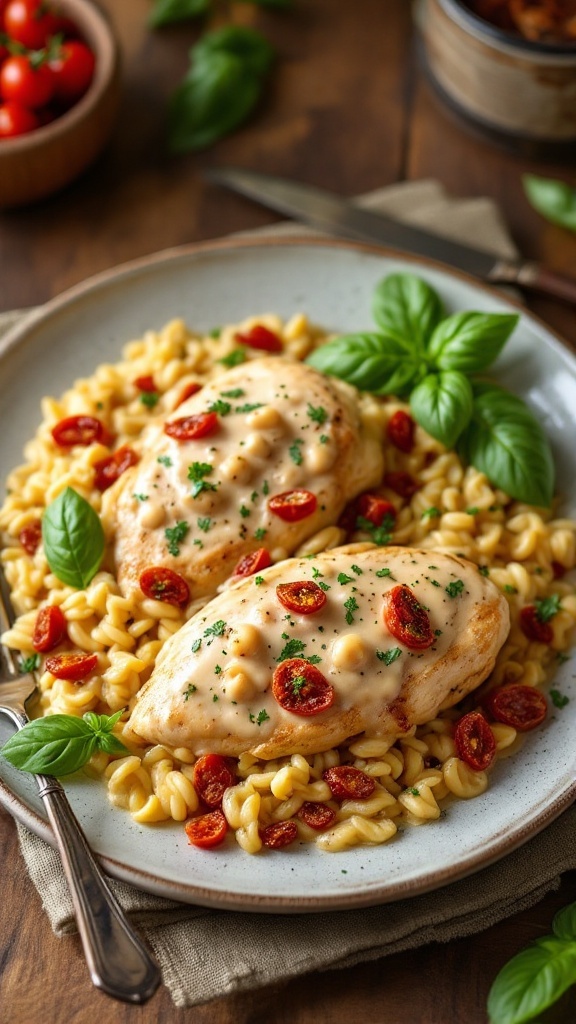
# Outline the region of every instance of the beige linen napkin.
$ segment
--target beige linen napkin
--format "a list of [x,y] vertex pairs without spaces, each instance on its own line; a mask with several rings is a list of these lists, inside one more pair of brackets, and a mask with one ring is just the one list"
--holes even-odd
[[[312,919],[307,915],[264,915],[192,907],[145,894],[122,882],[111,882],[116,894],[156,954],[174,1002],[179,1007],[192,1006],[222,996],[278,982],[309,971],[342,968],[435,941],[444,941],[478,932],[516,912],[529,907],[559,885],[561,872],[576,868],[576,807],[572,807],[538,836],[496,864],[437,891],[375,908],[317,914]],[[457,200],[446,196],[440,184],[431,181],[395,185],[361,198],[360,203],[457,239],[473,238],[477,245],[504,257],[517,254],[495,205],[487,198]],[[39,892],[55,933],[60,936],[75,930],[70,898],[57,854],[40,839],[18,826],[21,848],[30,875]],[[259,231],[259,235],[305,233],[286,223]]]

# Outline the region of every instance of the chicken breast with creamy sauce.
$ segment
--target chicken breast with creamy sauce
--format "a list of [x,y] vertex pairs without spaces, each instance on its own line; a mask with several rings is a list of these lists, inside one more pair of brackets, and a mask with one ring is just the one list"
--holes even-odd
[[301,363],[276,357],[254,359],[219,376],[144,434],[139,463],[125,472],[106,498],[115,533],[115,558],[118,577],[125,592],[138,588],[142,571],[155,566],[167,567],[185,577],[192,599],[213,595],[244,555],[264,547],[274,562],[293,553],[303,541],[325,526],[336,522],[346,503],[360,492],[379,483],[383,472],[381,425],[375,400]]
[[305,754],[325,750],[356,734],[398,736],[456,703],[488,676],[509,630],[508,604],[498,589],[478,571],[478,567],[456,556],[406,548],[351,545],[308,558],[293,558],[234,584],[198,612],[166,643],[151,678],[138,696],[129,722],[132,731],[147,742],[187,748],[197,755],[208,752],[237,756],[246,751],[265,759],[298,752]]

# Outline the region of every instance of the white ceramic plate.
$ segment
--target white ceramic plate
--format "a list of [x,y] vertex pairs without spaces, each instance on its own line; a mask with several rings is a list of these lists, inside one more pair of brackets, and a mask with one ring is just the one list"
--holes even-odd
[[[103,785],[78,776],[66,781],[66,790],[92,845],[109,873],[152,893],[210,906],[258,911],[306,912],[376,904],[433,889],[470,873],[509,853],[553,820],[576,796],[576,759],[573,740],[576,716],[576,657],[558,668],[555,684],[572,700],[529,738],[518,756],[496,764],[488,792],[476,800],[454,802],[436,823],[420,828],[408,828],[384,846],[331,855],[304,845],[255,857],[242,852],[231,836],[224,846],[206,853],[189,846],[181,823],[143,828],[109,805]],[[0,478],[21,460],[22,446],[36,428],[41,395],[58,395],[80,375],[90,374],[98,363],[118,360],[122,346],[148,328],[159,329],[172,317],[181,316],[194,328],[202,329],[272,310],[284,316],[303,310],[315,321],[337,332],[373,328],[370,311],[374,285],[389,272],[409,269],[424,276],[440,293],[448,308],[505,311],[515,307],[498,293],[436,265],[349,243],[294,241],[203,245],[166,252],[98,276],[52,301],[11,332],[0,346]],[[564,513],[576,515],[576,456],[574,445],[576,398],[576,360],[543,324],[526,314],[497,365],[498,380],[524,397],[542,421],[554,446]],[[16,771],[0,758],[0,801],[37,834],[50,841],[51,835],[31,778]],[[6,738],[11,727],[0,721],[0,741]]]

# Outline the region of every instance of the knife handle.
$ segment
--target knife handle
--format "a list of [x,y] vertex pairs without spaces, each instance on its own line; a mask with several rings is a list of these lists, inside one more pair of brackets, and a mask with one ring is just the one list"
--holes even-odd
[[497,283],[506,283],[516,285],[529,290],[545,294],[569,303],[576,303],[576,280],[550,270],[535,262],[525,262],[520,264],[501,260],[495,264],[489,276],[490,281]]

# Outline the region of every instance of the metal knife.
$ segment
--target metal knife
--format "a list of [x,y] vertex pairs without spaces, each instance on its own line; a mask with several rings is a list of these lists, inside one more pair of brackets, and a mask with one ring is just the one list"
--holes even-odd
[[504,283],[543,293],[565,301],[576,303],[576,280],[565,277],[534,262],[500,258],[483,250],[474,248],[398,221],[386,214],[367,210],[350,200],[314,187],[276,177],[237,168],[226,167],[208,170],[205,175],[209,180],[246,196],[265,206],[313,227],[344,238],[372,242],[407,253],[423,256],[449,265],[490,283]]

